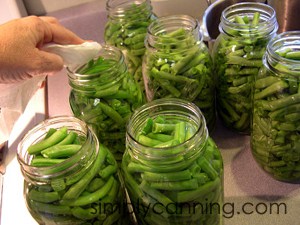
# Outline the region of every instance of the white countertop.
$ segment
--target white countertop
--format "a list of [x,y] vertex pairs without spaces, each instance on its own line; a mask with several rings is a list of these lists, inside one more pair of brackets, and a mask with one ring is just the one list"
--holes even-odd
[[33,225],[37,224],[31,216],[27,210],[23,196],[23,177],[21,173],[19,164],[16,157],[17,147],[19,142],[25,133],[34,126],[41,121],[45,119],[45,89],[41,87],[36,93],[30,101],[27,106],[23,115],[19,118],[14,127],[9,139],[8,144],[8,150],[5,157],[4,162],[6,169],[5,173],[3,177],[3,185],[2,204],[0,225]]

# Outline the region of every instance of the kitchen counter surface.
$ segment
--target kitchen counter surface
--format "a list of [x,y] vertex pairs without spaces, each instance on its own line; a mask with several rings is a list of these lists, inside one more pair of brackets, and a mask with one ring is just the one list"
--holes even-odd
[[[299,210],[300,206],[300,184],[292,184],[277,181],[273,179],[260,169],[252,157],[250,149],[249,136],[241,135],[232,132],[218,123],[217,127],[212,136],[221,150],[224,162],[224,188],[225,194],[224,205],[222,209],[225,225],[295,225],[299,224],[300,218]],[[36,224],[27,211],[22,198],[22,177],[15,158],[15,145],[8,154],[10,159],[7,163],[6,173],[4,179],[2,213],[1,220],[3,225],[10,225],[21,224],[32,225]],[[104,25],[106,21],[106,16],[103,0],[92,3],[49,14],[56,17],[61,21],[61,23],[85,39],[93,40],[102,43],[103,39]],[[48,116],[65,115],[71,115],[68,99],[70,89],[68,83],[66,72],[64,69],[56,75],[48,78],[48,103],[46,108]],[[34,126],[32,122],[23,130],[23,132]],[[18,216],[11,215],[12,212],[17,212]]]

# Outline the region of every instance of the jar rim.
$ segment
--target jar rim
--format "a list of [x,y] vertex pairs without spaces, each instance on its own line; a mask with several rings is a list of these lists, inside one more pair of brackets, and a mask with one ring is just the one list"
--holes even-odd
[[[108,56],[112,56],[116,59],[117,65],[119,65],[125,62],[124,56],[121,50],[118,48],[117,47],[105,44],[102,44],[102,46],[99,52],[93,59],[94,60],[98,58],[104,54],[107,54]],[[76,80],[80,77],[83,81],[87,81],[83,78],[94,76],[92,75],[81,74],[77,72],[76,72],[79,68],[88,64],[88,62],[85,63],[81,65],[79,65],[67,66],[66,69],[67,70],[69,79]],[[114,68],[113,66],[106,71],[104,72],[108,72]]]
[[272,71],[276,73],[280,72],[289,75],[289,71],[284,70],[276,69],[269,65],[272,63],[279,63],[284,65],[284,67],[295,71],[292,72],[297,72],[296,76],[297,75],[300,76],[300,60],[290,59],[279,55],[277,51],[284,48],[296,47],[300,50],[300,31],[287,31],[277,35],[272,39],[269,42],[267,46],[266,52],[264,56],[264,60],[266,63],[269,69],[272,68]]
[[[276,11],[270,6],[266,4],[258,2],[241,2],[229,6],[225,8],[222,12],[220,20],[219,28],[220,32],[224,32],[227,34],[226,30],[231,28],[237,30],[242,31],[246,29],[255,35],[259,35],[263,36],[270,33],[276,33],[278,29],[278,25],[276,15]],[[261,15],[263,20],[258,23],[260,24],[253,26],[248,26],[246,28],[244,24],[240,24],[234,21],[234,15],[241,14],[253,14],[258,11]]]
[[148,47],[154,46],[154,43],[159,41],[161,39],[167,39],[164,37],[160,35],[162,34],[166,34],[171,33],[179,29],[183,29],[188,32],[195,37],[195,41],[200,42],[204,41],[203,40],[203,34],[202,34],[199,21],[195,18],[189,15],[185,14],[176,14],[174,15],[162,16],[151,22],[147,29],[146,41],[146,47],[150,48]]
[[[126,130],[126,135],[128,140],[132,141],[134,145],[139,147],[137,149],[141,148],[146,149],[149,153],[153,152],[153,153],[157,152],[174,148],[178,148],[196,140],[205,142],[208,138],[208,131],[206,125],[206,121],[200,109],[193,103],[186,100],[174,98],[165,98],[161,99],[156,99],[152,101],[145,104],[136,110],[131,116],[127,123]],[[159,113],[155,114],[155,111],[167,106],[173,106],[171,107],[178,106],[183,108],[181,109],[185,109],[195,114],[198,118],[197,117],[199,123],[196,131],[191,138],[187,140],[180,144],[170,147],[159,148],[151,147],[142,144],[138,141],[133,133],[134,122],[140,115],[144,113],[150,117],[151,117],[151,113],[157,116],[162,114]],[[187,153],[188,149],[183,150],[185,151],[180,152],[180,155],[183,155]],[[159,157],[153,159],[164,160]],[[203,139],[199,138],[202,137]]]
[[[130,5],[134,2],[131,0],[108,0],[106,3],[106,7],[107,5],[108,9],[115,8],[117,7],[122,8],[122,6],[125,6]],[[146,2],[150,2],[150,0],[135,0],[134,3],[135,4],[140,4]]]
[[83,93],[93,93],[96,88],[91,86],[91,80],[96,79],[102,75],[102,74],[106,74],[110,73],[110,77],[108,77],[101,88],[104,89],[109,88],[113,84],[121,80],[123,76],[119,75],[127,73],[127,66],[125,63],[125,59],[124,55],[120,49],[114,46],[103,44],[101,49],[97,55],[93,60],[97,60],[99,57],[103,57],[105,61],[105,59],[111,59],[115,61],[114,65],[104,70],[100,73],[90,74],[82,74],[76,71],[83,68],[90,62],[86,62],[84,65],[79,65],[69,66],[66,68],[68,76],[70,86],[74,89]]
[[[32,141],[27,145],[29,146],[34,143],[37,143],[37,141],[42,139],[46,134],[48,130],[46,129],[61,123],[60,127],[67,126],[66,123],[69,123],[69,127],[72,123],[73,128],[82,133],[88,136],[85,142],[81,145],[83,146],[87,143],[89,139],[93,138],[96,143],[96,154],[98,154],[99,148],[99,143],[94,132],[91,130],[85,122],[73,116],[61,115],[63,116],[58,116],[52,117],[42,121],[28,131],[23,137],[19,143],[17,149],[17,159],[21,167],[22,171],[31,176],[35,176],[38,178],[56,177],[66,173],[81,163],[73,164],[61,171],[55,173],[51,173],[56,166],[61,165],[66,165],[75,160],[73,159],[80,157],[82,154],[87,156],[88,154],[82,146],[80,150],[71,157],[57,164],[51,166],[39,167],[33,166],[28,163],[29,158],[29,154],[27,150],[26,143],[28,141]],[[32,135],[37,134],[39,135],[37,139],[31,139]]]
[[134,0],[136,1],[128,0],[109,0],[107,1],[106,2],[106,10],[107,10],[109,15],[108,16],[113,18],[124,19],[126,18],[125,13],[126,12],[130,12],[131,8],[130,8],[132,5],[139,6],[146,4],[146,8],[149,12],[149,16],[150,16],[152,9],[151,3],[150,0]]

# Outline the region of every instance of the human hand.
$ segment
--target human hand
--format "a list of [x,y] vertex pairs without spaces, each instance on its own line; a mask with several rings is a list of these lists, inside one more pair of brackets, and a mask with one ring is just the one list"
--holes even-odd
[[0,83],[13,83],[28,79],[34,76],[41,75],[50,75],[61,70],[63,67],[63,61],[61,57],[55,54],[39,50],[44,44],[52,42],[59,44],[80,44],[85,41],[72,32],[59,24],[58,20],[53,17],[42,17],[30,16],[22,18],[13,20],[1,25],[0,26]]

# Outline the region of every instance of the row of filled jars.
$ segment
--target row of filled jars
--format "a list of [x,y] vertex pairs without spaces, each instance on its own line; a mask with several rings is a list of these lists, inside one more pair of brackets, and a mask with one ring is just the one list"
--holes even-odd
[[103,46],[99,56],[83,65],[67,68],[71,88],[70,105],[73,113],[78,119],[71,117],[60,117],[47,120],[28,133],[20,144],[18,156],[25,179],[25,193],[27,206],[34,218],[41,224],[127,224],[129,215],[136,224],[205,224],[213,225],[222,223],[221,207],[223,196],[223,163],[219,150],[207,132],[214,130],[216,119],[216,106],[220,118],[226,126],[238,132],[251,134],[251,144],[253,155],[263,168],[279,180],[294,181],[300,178],[299,130],[299,103],[300,99],[299,74],[299,48],[300,33],[290,32],[276,36],[277,24],[274,10],[265,4],[253,3],[236,4],[226,9],[222,14],[220,28],[221,33],[214,46],[212,57],[202,39],[198,21],[186,15],[157,18],[152,12],[150,1],[145,0],[133,1],[107,0],[108,18],[104,34],[107,45]]
[[213,140],[209,136],[204,117],[198,107],[194,104],[184,100],[170,98],[152,101],[137,109],[129,120],[126,131],[126,150],[120,163],[116,161],[111,150],[111,146],[105,146],[98,138],[93,129],[84,122],[75,117],[69,116],[54,117],[40,123],[26,134],[20,143],[18,149],[18,158],[24,178],[24,194],[28,210],[36,221],[40,224],[145,224],[153,225],[158,224],[190,224],[217,225],[222,224],[223,182],[223,163],[221,154]]
[[246,2],[231,5],[222,12],[219,26],[220,34],[215,42],[211,53],[202,40],[202,36],[198,21],[188,15],[170,16],[158,18],[152,14],[150,1],[142,1],[137,5],[132,6],[130,1],[120,4],[116,1],[108,1],[108,20],[105,32],[105,40],[110,44],[122,49],[129,67],[129,72],[134,75],[134,79],[138,82],[148,102],[158,99],[169,97],[184,99],[194,103],[200,108],[206,120],[209,131],[214,132],[217,115],[225,126],[234,131],[245,134],[251,134],[251,147],[254,157],[261,167],[277,179],[285,181],[295,181],[300,179],[300,157],[299,153],[300,135],[299,113],[300,87],[299,71],[300,67],[299,56],[300,32],[288,32],[281,34],[277,34],[278,26],[275,9],[265,4],[254,2]]

